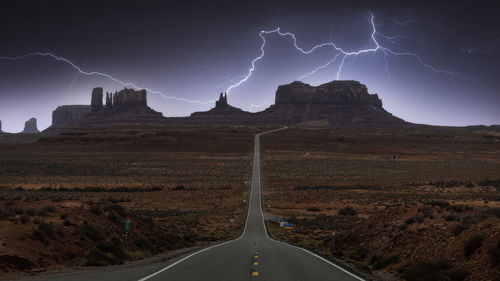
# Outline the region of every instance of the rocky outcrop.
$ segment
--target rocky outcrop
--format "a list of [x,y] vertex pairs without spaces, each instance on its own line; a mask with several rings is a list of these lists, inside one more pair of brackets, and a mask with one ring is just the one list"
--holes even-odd
[[113,94],[109,93],[106,93],[106,109],[112,109],[116,111],[122,111],[130,109],[130,108],[147,107],[147,94],[146,90],[137,91],[133,89],[129,89],[125,88],[125,89],[120,91]]
[[[394,127],[410,125],[409,123],[388,113],[382,106],[382,102],[377,94],[369,94],[366,86],[356,81],[334,81],[320,85],[316,87],[298,81],[278,87],[275,98],[275,104],[261,112],[251,113],[229,105],[226,93],[221,93],[213,108],[207,111],[193,113],[188,117],[164,118],[162,114],[151,109],[147,104],[147,92],[143,90],[125,89],[112,93],[106,92],[104,106],[103,101],[104,96],[102,88],[93,88],[90,112],[85,117],[71,124],[71,128],[94,127],[128,123],[173,124],[212,125],[269,125],[276,126],[291,125],[345,127]],[[61,124],[67,120],[79,118],[80,116],[64,117],[61,109]]]
[[98,112],[102,110],[103,108],[103,88],[101,87],[97,87],[93,89],[91,96],[91,112]]
[[22,133],[27,134],[33,134],[38,133],[40,132],[37,127],[37,122],[36,118],[32,118],[25,122],[25,126],[24,129]]
[[382,102],[377,94],[369,94],[366,86],[356,81],[333,81],[316,87],[296,81],[290,84],[278,86],[275,97],[275,104],[261,112],[252,113],[230,106],[227,101],[227,95],[221,93],[213,108],[204,112],[195,112],[188,118],[168,118],[167,122],[174,124],[210,124],[233,125],[267,125],[278,126],[289,125],[343,127],[394,127],[408,125],[405,121],[390,114],[382,106]]
[[57,107],[53,112],[52,117],[52,127],[64,127],[68,126],[77,121],[82,119],[91,112],[91,106],[87,105],[65,105]]
[[126,88],[120,91],[112,93],[106,92],[105,106],[102,105],[104,95],[102,95],[102,88],[95,88],[92,92],[92,97],[91,112],[82,119],[75,123],[75,127],[87,127],[104,126],[123,123],[164,123],[164,118],[162,114],[151,109],[147,104],[147,94],[146,90],[142,90],[138,91],[133,89],[128,89]]
[[333,81],[316,87],[297,81],[290,84],[279,86],[276,95],[274,105],[262,112],[258,113],[258,120],[260,124],[279,125],[283,125],[312,124],[311,121],[323,121],[315,124],[327,124],[334,127],[376,127],[399,126],[407,124],[404,120],[396,117],[384,110],[382,106],[382,102],[377,94],[369,94],[366,86],[356,81]]
[[357,81],[334,81],[314,87],[296,80],[295,82],[287,85],[282,85],[278,87],[275,98],[275,104],[276,106],[288,104],[300,105],[304,104],[333,105],[346,106],[367,105],[371,105],[378,108],[382,108],[382,103],[377,94],[369,94],[366,86]]
[[245,121],[239,119],[248,117],[252,115],[251,113],[242,110],[242,109],[234,107],[228,104],[227,99],[227,93],[220,93],[219,100],[215,102],[215,107],[208,111],[200,112],[196,112],[191,114],[191,118],[204,119],[205,123],[216,123],[225,124],[230,122]]
[[2,128],[2,124],[0,119],[0,133],[3,133]]
[[217,100],[215,104],[215,109],[219,109],[219,110],[227,108],[229,106],[227,100],[227,93],[222,93],[221,91],[218,102]]
[[144,90],[137,91],[132,89],[126,89],[112,93],[106,92],[105,99],[105,104],[103,104],[104,93],[103,88],[97,87],[92,90],[91,97],[91,105],[71,105],[59,106],[53,113],[52,126],[44,131],[46,133],[58,133],[67,131],[73,129],[88,127],[103,127],[111,125],[131,123],[151,123],[156,124],[166,122],[162,114],[151,109],[147,104],[147,92]]

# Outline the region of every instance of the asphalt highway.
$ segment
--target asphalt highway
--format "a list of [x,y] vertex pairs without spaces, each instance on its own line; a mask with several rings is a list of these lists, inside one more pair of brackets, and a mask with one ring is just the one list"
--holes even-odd
[[260,280],[277,281],[332,281],[337,280],[341,281],[364,280],[356,275],[307,250],[284,243],[270,238],[266,230],[262,209],[261,196],[260,157],[260,143],[259,139],[261,135],[274,132],[275,130],[255,135],[252,182],[246,222],[241,236],[233,240],[204,248],[194,252],[188,253],[167,261],[135,266],[121,266],[70,274],[34,277],[35,280],[67,280],[71,281],[90,280],[110,280],[157,281],[161,280],[178,281],[205,281],[209,280],[232,281]]

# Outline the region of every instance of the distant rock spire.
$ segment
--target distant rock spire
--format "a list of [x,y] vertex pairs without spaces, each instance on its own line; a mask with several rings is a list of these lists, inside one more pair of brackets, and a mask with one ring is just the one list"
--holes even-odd
[[97,112],[102,110],[103,108],[103,88],[101,87],[97,87],[93,89],[91,99],[91,112]]
[[219,98],[218,102],[217,100],[215,106],[217,108],[223,107],[227,107],[228,106],[227,101],[227,94],[221,92]]
[[39,131],[37,127],[37,120],[36,118],[32,118],[25,122],[25,126],[23,132],[21,133],[30,134],[39,133]]
[[106,108],[109,109],[112,107],[112,102],[111,93],[106,92]]

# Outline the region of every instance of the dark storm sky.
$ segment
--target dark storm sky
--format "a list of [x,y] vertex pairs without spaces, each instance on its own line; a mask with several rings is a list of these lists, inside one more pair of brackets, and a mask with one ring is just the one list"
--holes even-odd
[[[370,41],[371,26],[369,20],[370,11],[374,14],[378,32],[389,36],[400,35],[417,39],[395,38],[395,44],[379,36],[379,44],[398,52],[403,50],[418,54],[424,62],[439,69],[460,73],[463,77],[434,72],[424,67],[412,56],[387,56],[390,77],[386,71],[383,51],[346,58],[340,78],[358,80],[367,86],[370,93],[378,93],[388,111],[411,122],[442,125],[500,124],[500,43],[493,45],[500,35],[500,5],[492,1],[272,1],[185,1],[135,1],[131,3],[119,1],[12,1],[0,9],[0,56],[13,57],[33,52],[52,52],[71,61],[86,71],[97,71],[108,74],[122,81],[159,91],[165,95],[203,101],[212,100],[231,85],[230,79],[237,81],[247,74],[252,60],[260,54],[261,39],[258,31],[281,27],[281,31],[294,33],[300,46],[307,49],[324,42],[334,42],[348,52],[375,46]],[[89,104],[91,88],[101,86],[110,92],[124,87],[103,77],[81,75],[66,63],[36,56],[16,61],[0,60],[0,118],[4,132],[20,132],[26,120],[35,116],[39,121],[39,129],[50,126],[52,109],[64,104]],[[278,85],[288,83],[332,59],[336,53],[330,48],[323,48],[307,56],[294,49],[292,40],[270,33],[266,38],[265,55],[249,79],[230,92],[229,103],[249,111],[251,104],[274,103],[274,93]],[[168,116],[185,116],[194,111],[207,110],[214,104],[199,104],[165,99],[151,92],[148,105]],[[339,61],[304,79],[306,83],[317,85],[336,79]],[[399,22],[412,21],[403,25],[396,24],[391,17]],[[483,51],[463,52],[472,47]],[[260,111],[266,107],[253,107],[252,111]]]

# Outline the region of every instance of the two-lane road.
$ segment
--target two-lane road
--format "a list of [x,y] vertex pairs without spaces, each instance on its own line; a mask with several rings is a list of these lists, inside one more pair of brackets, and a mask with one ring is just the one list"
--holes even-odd
[[304,249],[271,239],[267,234],[262,210],[261,197],[260,158],[260,147],[259,136],[276,131],[274,130],[255,135],[255,139],[252,182],[247,217],[243,233],[239,238],[191,253],[166,262],[133,267],[120,267],[99,271],[61,276],[47,277],[43,280],[132,280],[137,281],[178,280],[191,281],[202,280],[241,281],[245,280],[302,281],[364,280],[359,277],[316,255]]

